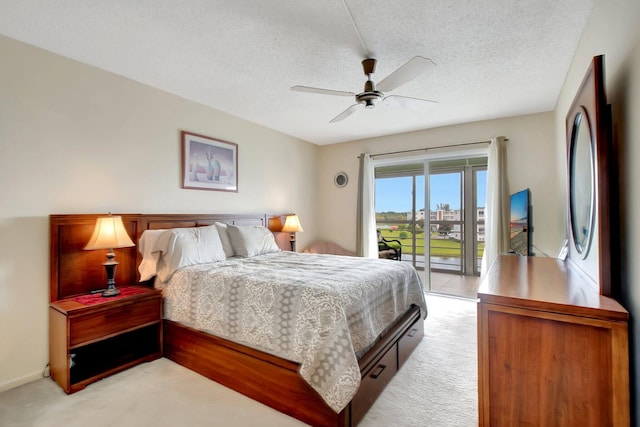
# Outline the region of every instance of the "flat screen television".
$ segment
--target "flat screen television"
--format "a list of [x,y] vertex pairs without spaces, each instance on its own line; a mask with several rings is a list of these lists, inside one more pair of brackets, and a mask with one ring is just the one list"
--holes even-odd
[[526,256],[530,256],[530,216],[529,189],[525,189],[510,196],[510,247],[511,251],[520,255]]

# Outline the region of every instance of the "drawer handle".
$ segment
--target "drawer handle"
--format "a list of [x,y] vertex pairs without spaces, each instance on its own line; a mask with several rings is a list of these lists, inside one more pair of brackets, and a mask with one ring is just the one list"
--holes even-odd
[[415,328],[413,329],[408,333],[407,334],[408,337],[414,337],[417,332],[418,332],[418,328]]
[[371,374],[370,377],[373,379],[377,379],[382,373],[385,370],[386,366],[387,365],[379,365],[376,372]]

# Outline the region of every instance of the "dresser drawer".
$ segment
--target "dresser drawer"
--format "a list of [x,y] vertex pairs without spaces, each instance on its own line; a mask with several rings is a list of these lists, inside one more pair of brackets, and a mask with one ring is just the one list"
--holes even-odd
[[70,347],[72,347],[113,334],[119,333],[126,329],[130,329],[156,321],[160,321],[161,317],[160,308],[161,301],[160,297],[123,305],[94,313],[75,317],[70,319]]
[[400,369],[416,347],[417,347],[424,335],[424,322],[417,320],[405,333],[398,342],[398,369]]

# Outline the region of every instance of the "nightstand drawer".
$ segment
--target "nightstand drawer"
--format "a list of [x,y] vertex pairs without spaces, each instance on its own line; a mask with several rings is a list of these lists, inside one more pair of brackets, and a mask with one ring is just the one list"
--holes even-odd
[[127,304],[114,308],[73,318],[70,319],[70,347],[72,347],[113,334],[119,333],[126,329],[130,329],[159,320],[161,299],[159,298],[154,298],[148,300]]

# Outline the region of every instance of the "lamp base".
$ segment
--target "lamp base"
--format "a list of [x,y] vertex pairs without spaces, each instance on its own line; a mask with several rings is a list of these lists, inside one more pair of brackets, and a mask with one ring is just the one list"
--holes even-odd
[[107,276],[107,289],[102,293],[102,297],[113,297],[119,295],[120,291],[116,288],[115,283],[115,273],[118,262],[114,260],[115,255],[111,249],[107,255],[108,260],[104,264]]
[[115,286],[111,286],[111,285],[103,292],[102,293],[102,297],[112,297],[116,296],[120,294],[120,292]]

